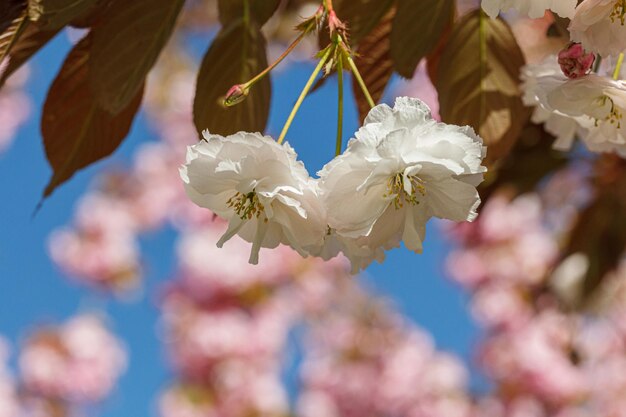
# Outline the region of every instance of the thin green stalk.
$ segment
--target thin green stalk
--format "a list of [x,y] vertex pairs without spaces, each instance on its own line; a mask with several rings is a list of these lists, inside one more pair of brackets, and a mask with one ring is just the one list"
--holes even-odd
[[624,60],[624,53],[620,53],[618,59],[615,70],[614,69],[613,78],[614,80],[618,80],[620,76],[621,70],[622,65]]
[[376,105],[357,67],[349,52],[345,47],[341,39],[340,44],[343,51],[346,57],[352,72],[366,98],[371,108],[375,107]]
[[307,96],[315,81],[329,57],[334,48],[329,47],[324,54],[313,72],[301,93],[289,116],[277,141],[280,144],[282,144],[293,121],[306,96]]
[[283,53],[277,60],[256,76],[247,82],[243,84],[243,89],[249,89],[275,68],[291,53],[307,34],[306,32],[302,32]]
[[339,57],[337,65],[338,87],[338,117],[337,130],[336,147],[336,151],[335,155],[337,156],[341,154],[342,145],[343,129],[344,103],[344,93],[343,70],[343,61],[342,57]]

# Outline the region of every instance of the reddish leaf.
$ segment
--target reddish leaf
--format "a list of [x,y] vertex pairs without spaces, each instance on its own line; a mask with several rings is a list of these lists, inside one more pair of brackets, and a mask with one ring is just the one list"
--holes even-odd
[[[356,64],[374,101],[377,102],[382,98],[384,91],[393,74],[393,63],[390,55],[392,24],[396,9],[392,9],[379,23],[359,44],[357,52]],[[353,78],[353,89],[358,108],[361,122],[365,119],[370,109],[370,106],[358,83]]]
[[75,19],[83,16],[89,12],[96,4],[99,0],[29,0],[28,5],[28,12],[30,20],[38,23],[43,27],[49,30],[60,29]]
[[100,106],[91,90],[88,77],[91,54],[91,37],[89,36],[75,46],[66,59],[64,64],[49,90],[43,110],[42,123],[42,132],[47,158],[53,170],[53,175],[44,192],[44,197],[48,196],[61,184],[69,179],[79,170],[111,154],[120,144],[128,133],[135,115],[140,105],[143,93],[141,88],[129,105],[116,115],[112,115]]
[[[261,26],[267,22],[272,16],[280,4],[280,0],[247,0],[250,8],[249,12],[251,17],[257,25]],[[219,0],[218,2],[220,23],[224,26],[226,26],[245,15],[244,10],[244,0]]]
[[8,56],[8,61],[5,68],[0,75],[0,87],[2,87],[8,78],[53,38],[57,35],[58,30],[51,30],[49,31],[43,30],[37,25],[33,24],[29,24],[11,50]]
[[93,40],[90,76],[91,84],[100,104],[112,113],[120,112],[133,100],[145,81],[147,75],[155,63],[161,51],[170,37],[185,0],[134,0],[130,3],[126,0],[114,0],[100,23],[93,30]]
[[269,113],[271,86],[269,77],[265,77],[254,86],[246,100],[236,106],[225,108],[222,104],[222,99],[231,86],[245,82],[267,67],[265,48],[265,39],[256,24],[248,25],[240,19],[222,30],[217,36],[203,60],[198,76],[196,95],[194,105],[194,121],[199,132],[207,129],[213,133],[227,135],[241,130],[250,131],[264,131]]
[[9,54],[16,43],[27,26],[29,22],[26,9],[25,9],[18,4],[10,8],[2,18],[3,19],[0,24],[4,29],[0,33],[0,65],[2,65],[5,59]]
[[504,20],[491,20],[479,10],[467,15],[456,24],[442,54],[435,83],[439,95],[440,111],[443,121],[459,125],[471,125],[483,139],[488,147],[488,163],[491,164],[507,155],[519,137],[529,117],[529,112],[522,102],[519,89],[519,77],[520,69],[525,63],[523,55],[512,32]]
[[393,58],[395,67],[399,74],[407,78],[412,77],[420,61],[436,47],[445,30],[454,17],[455,4],[454,0],[398,0],[397,12],[393,25],[393,31],[391,37],[391,54]]

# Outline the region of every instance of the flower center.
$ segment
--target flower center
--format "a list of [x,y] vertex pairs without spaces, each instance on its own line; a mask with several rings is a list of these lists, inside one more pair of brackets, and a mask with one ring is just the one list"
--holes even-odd
[[404,181],[405,181],[403,173],[399,173],[394,176],[390,177],[387,183],[387,192],[382,196],[386,198],[393,196],[393,203],[396,209],[399,209],[403,207],[405,201],[414,206],[420,204],[419,197],[424,197],[426,194],[425,184],[423,180],[416,176],[409,176],[411,192],[409,193],[406,191]]
[[613,23],[617,20],[619,20],[622,27],[625,23],[626,15],[626,0],[617,0],[614,5],[610,15],[610,18]]
[[264,206],[261,204],[255,191],[253,191],[246,194],[242,194],[238,192],[226,202],[228,207],[233,209],[238,216],[243,220],[249,220],[254,217],[259,218],[264,211]]
[[[623,117],[623,114],[617,106],[616,106],[611,98],[607,96],[603,96],[600,100],[601,105],[604,106],[607,104],[607,101],[610,102],[610,113],[606,116],[604,120],[612,124],[615,124],[617,129],[621,129],[621,121]],[[599,119],[595,119],[595,126],[597,127],[599,123]]]

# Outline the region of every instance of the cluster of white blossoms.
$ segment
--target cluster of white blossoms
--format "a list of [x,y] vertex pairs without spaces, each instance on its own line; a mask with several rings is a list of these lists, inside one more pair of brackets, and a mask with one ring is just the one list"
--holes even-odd
[[495,18],[502,11],[506,11],[511,9],[515,9],[522,14],[527,15],[532,18],[539,18],[544,16],[546,10],[551,10],[563,17],[572,18],[577,4],[577,0],[482,0],[481,5],[483,9],[490,17]]
[[626,109],[626,83],[620,79],[623,53],[626,48],[626,0],[584,0],[580,2],[567,0],[482,0],[482,7],[493,18],[500,12],[513,8],[534,18],[542,16],[548,9],[562,16],[572,18],[568,28],[572,42],[556,56],[550,56],[538,64],[527,64],[521,73],[524,104],[534,107],[533,122],[543,123],[547,131],[557,137],[554,148],[565,151],[571,149],[575,137],[579,137],[591,152],[614,152],[626,158],[626,125],[623,119]]
[[351,262],[354,272],[366,267],[374,260],[383,261],[385,250],[400,246],[401,241],[412,251],[421,252],[426,222],[433,217],[462,221],[473,221],[480,200],[476,187],[483,181],[485,149],[481,140],[470,127],[460,127],[437,122],[431,116],[430,110],[420,99],[398,98],[393,109],[384,104],[375,107],[369,114],[364,125],[349,142],[345,152],[330,162],[318,173],[319,179],[312,179],[289,144],[282,145],[258,133],[239,133],[226,137],[204,133],[204,140],[188,148],[187,161],[179,170],[189,196],[198,205],[209,209],[229,222],[228,229],[217,245],[222,245],[236,234],[252,243],[251,263],[257,263],[260,248],[274,248],[281,244],[289,245],[304,256],[318,256],[328,260],[342,252]]
[[554,144],[555,149],[566,151],[571,149],[575,137],[579,137],[590,151],[599,153],[606,152],[614,152],[626,158],[626,124],[623,118],[626,113],[626,82],[607,76],[591,73],[578,78],[566,78],[555,56],[549,56],[541,64],[529,64],[522,69],[522,88],[524,92],[523,99],[526,105],[535,107],[533,121],[537,123],[544,123],[545,129],[557,138]]
[[581,43],[585,50],[594,52],[604,57],[612,56],[616,57],[626,49],[626,0],[584,0],[578,4],[579,0],[482,0],[481,5],[484,11],[492,18],[496,18],[500,12],[504,12],[513,9],[517,10],[520,14],[527,15],[532,18],[539,18],[544,16],[545,12],[549,10],[563,17],[572,19],[569,27],[570,37],[573,42]]

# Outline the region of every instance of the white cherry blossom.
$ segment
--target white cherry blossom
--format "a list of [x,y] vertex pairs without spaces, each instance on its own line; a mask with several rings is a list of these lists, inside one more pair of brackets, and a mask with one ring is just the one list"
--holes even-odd
[[523,100],[524,104],[530,107],[534,107],[532,118],[533,123],[543,124],[546,130],[557,138],[553,146],[556,149],[563,151],[570,150],[577,133],[581,135],[585,134],[584,130],[579,124],[575,118],[547,109],[541,105],[539,98],[541,95],[539,80],[545,77],[552,77],[563,82],[568,81],[562,72],[555,55],[550,55],[544,61],[538,64],[528,64],[522,68],[521,73],[523,96]]
[[574,14],[574,10],[578,0],[482,0],[481,5],[483,9],[490,17],[495,18],[501,11],[505,12],[511,9],[515,9],[522,14],[527,15],[532,18],[540,18],[544,16],[546,10],[550,10],[558,14],[563,17],[571,18]]
[[626,83],[594,74],[590,75],[577,79],[564,79],[558,76],[546,76],[538,78],[537,93],[536,98],[542,107],[554,113],[574,118],[588,133],[580,137],[592,152],[616,152],[626,157],[626,125],[623,121],[623,116],[626,111]]
[[587,51],[595,52],[605,57],[610,56],[617,56],[626,49],[626,14],[625,3],[621,0],[585,0],[577,7],[569,28],[571,39],[576,42],[580,42]]
[[[394,109],[384,104],[375,107],[369,114],[363,126],[349,143],[346,151],[325,166],[320,173],[320,195],[327,210],[329,227],[336,235],[371,251],[371,257],[360,258],[362,267],[377,257],[378,250],[396,248],[402,240],[411,251],[421,252],[427,220],[432,216],[459,221],[474,220],[480,199],[475,187],[481,182],[486,168],[481,165],[485,153],[482,141],[470,127],[459,127],[436,122],[431,116],[430,110],[421,100],[403,97],[397,99]],[[349,247],[343,252],[351,258]]]
[[256,133],[241,132],[225,137],[204,132],[204,140],[188,148],[187,160],[180,170],[187,193],[194,203],[211,210],[219,216],[229,221],[229,227],[218,243],[219,248],[237,233],[246,241],[253,243],[249,263],[257,264],[260,247],[274,248],[283,243],[291,246],[303,255],[321,245],[325,229],[324,212],[315,191],[314,184],[303,164],[296,159],[296,153],[288,144],[280,145],[269,137]]

